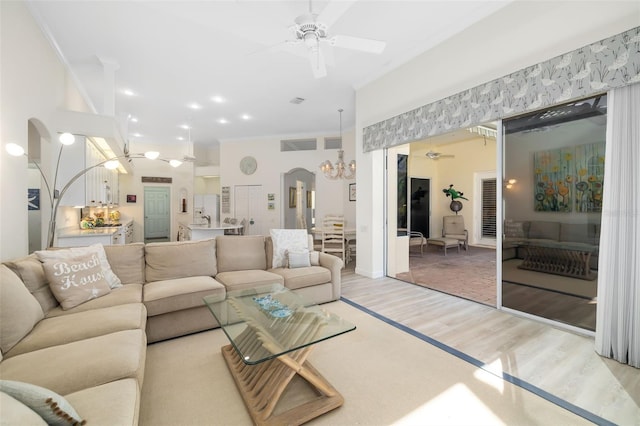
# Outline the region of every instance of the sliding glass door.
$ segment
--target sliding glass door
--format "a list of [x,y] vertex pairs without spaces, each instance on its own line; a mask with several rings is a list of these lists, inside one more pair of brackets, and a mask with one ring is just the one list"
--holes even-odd
[[504,121],[504,184],[503,191],[504,213],[504,229],[502,245],[502,306],[587,330],[595,330],[597,294],[597,281],[598,253],[602,204],[606,126],[606,94]]

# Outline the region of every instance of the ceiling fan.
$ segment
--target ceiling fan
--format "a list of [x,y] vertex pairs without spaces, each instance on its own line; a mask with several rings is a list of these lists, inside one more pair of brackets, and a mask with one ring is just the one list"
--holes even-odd
[[436,151],[429,150],[426,154],[426,155],[429,159],[436,160],[440,159],[441,158],[453,158],[456,156],[452,155],[446,155],[439,152],[434,152]]
[[321,78],[327,75],[325,59],[320,47],[323,43],[330,46],[356,50],[380,55],[386,46],[386,42],[370,39],[341,35],[330,36],[329,27],[350,8],[355,1],[340,1],[336,0],[330,1],[320,14],[313,13],[312,1],[309,0],[309,12],[295,18],[295,24],[290,28],[295,38],[286,42],[288,44],[304,44],[308,51],[308,55],[315,78]]

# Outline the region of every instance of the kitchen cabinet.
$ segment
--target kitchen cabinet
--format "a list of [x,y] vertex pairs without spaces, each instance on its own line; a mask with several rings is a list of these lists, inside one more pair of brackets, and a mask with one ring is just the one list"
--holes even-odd
[[[69,188],[60,202],[60,206],[91,206],[96,207],[118,204],[118,195],[119,176],[117,170],[109,170],[101,166],[90,169],[76,180]],[[58,175],[56,187],[60,190],[65,185],[78,173],[105,160],[104,156],[100,150],[83,136],[76,135],[76,142],[72,145],[64,146],[58,169]]]

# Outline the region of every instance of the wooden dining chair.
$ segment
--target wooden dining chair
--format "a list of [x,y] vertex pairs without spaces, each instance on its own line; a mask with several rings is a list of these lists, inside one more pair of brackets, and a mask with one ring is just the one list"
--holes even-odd
[[341,258],[343,261],[343,267],[349,261],[347,247],[345,239],[344,226],[345,222],[343,216],[335,215],[327,215],[323,218],[322,239],[322,252],[334,255]]

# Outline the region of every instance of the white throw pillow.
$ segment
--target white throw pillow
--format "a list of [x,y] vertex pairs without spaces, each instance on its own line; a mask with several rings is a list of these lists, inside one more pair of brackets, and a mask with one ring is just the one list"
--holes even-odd
[[111,289],[117,288],[122,286],[121,280],[115,274],[112,270],[108,261],[103,245],[98,243],[84,247],[77,247],[59,250],[49,250],[37,251],[35,252],[41,262],[45,262],[46,260],[63,259],[88,254],[96,253],[100,262],[104,278],[106,279]]
[[291,250],[287,250],[288,266],[290,269],[296,268],[307,267],[311,266],[309,253],[308,249],[293,249]]
[[306,229],[271,229],[270,232],[273,244],[273,251],[272,268],[279,268],[286,267],[286,251],[296,249],[308,248],[308,235]]

